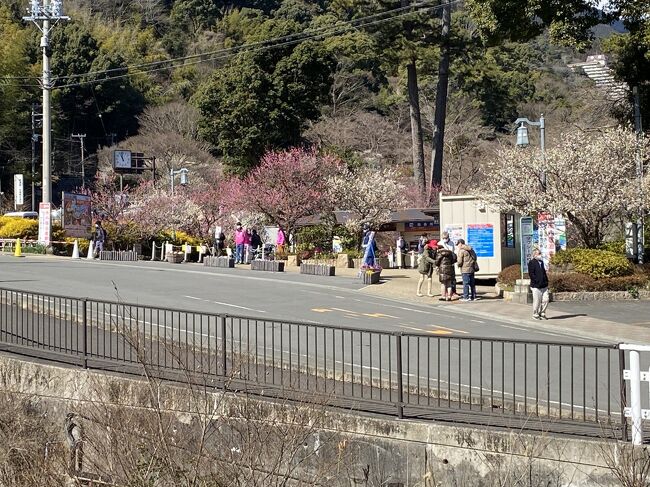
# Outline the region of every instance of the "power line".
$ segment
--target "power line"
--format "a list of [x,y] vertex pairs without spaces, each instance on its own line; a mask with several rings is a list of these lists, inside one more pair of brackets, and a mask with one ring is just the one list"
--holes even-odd
[[[437,0],[425,0],[421,2],[340,23],[334,26],[328,26],[247,44],[160,61],[127,66],[100,71],[58,77],[54,77],[53,81],[68,80],[113,73],[124,71],[133,71],[124,74],[96,79],[64,84],[55,87],[60,89],[64,88],[75,87],[119,79],[139,74],[145,74],[229,58],[241,52],[254,52],[294,45],[309,40],[329,37],[341,34],[353,29],[365,27],[390,21],[413,14],[441,9],[442,5],[435,5],[425,6]],[[193,62],[180,64],[173,64],[181,61],[195,60]],[[462,3],[462,0],[453,0],[450,4]],[[29,79],[25,77],[14,78],[7,77],[3,79]],[[38,87],[38,85],[20,85],[28,87]],[[387,18],[379,18],[387,15],[391,15]]]
[[[160,71],[199,64],[207,62],[230,58],[241,52],[255,52],[278,48],[298,44],[305,41],[319,39],[333,36],[345,33],[351,29],[379,24],[412,14],[414,12],[408,12],[385,19],[381,19],[357,25],[347,25],[331,29],[330,31],[317,34],[307,33],[301,38],[270,45],[260,45],[257,47],[259,43],[248,44],[240,46],[234,51],[235,47],[213,52],[220,54],[186,63],[177,65],[155,67],[150,69],[136,70],[138,67],[131,67],[134,71],[125,74],[74,83],[70,83],[57,86],[58,89],[73,87],[77,87],[85,85],[120,79],[139,74],[147,74]],[[425,7],[417,12],[421,12],[441,9],[441,4],[429,7]],[[462,0],[454,0],[451,4],[461,3]],[[289,38],[292,36],[284,36],[277,39]],[[264,41],[266,44],[276,39]],[[87,75],[75,75],[75,77],[82,77]],[[174,62],[171,60],[167,61],[167,63]],[[206,54],[193,56],[205,56]]]

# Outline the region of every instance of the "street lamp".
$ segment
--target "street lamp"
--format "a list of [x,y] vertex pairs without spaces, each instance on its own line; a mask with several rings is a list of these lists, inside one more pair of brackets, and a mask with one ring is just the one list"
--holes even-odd
[[[189,181],[188,176],[189,170],[185,168],[174,170],[173,167],[170,171],[171,194],[172,200],[172,220],[174,220],[175,211],[174,194],[174,189],[175,177],[180,174],[180,184],[185,187]],[[176,239],[175,230],[175,223],[176,222],[172,221],[172,239]]]
[[[525,147],[529,145],[528,130],[527,125],[540,127],[540,145],[542,156],[542,167],[545,167],[545,120],[543,114],[542,114],[539,121],[532,121],[527,118],[519,118],[515,121],[515,125],[520,125],[517,129],[517,134],[516,145],[520,147]],[[546,188],[546,176],[543,168],[540,177],[543,190]]]

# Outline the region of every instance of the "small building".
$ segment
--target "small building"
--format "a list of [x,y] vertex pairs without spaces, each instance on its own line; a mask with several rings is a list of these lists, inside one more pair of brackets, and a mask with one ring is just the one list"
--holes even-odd
[[476,277],[487,278],[496,278],[503,268],[520,263],[520,236],[519,231],[521,216],[514,213],[502,213],[495,211],[475,197],[469,195],[447,196],[440,195],[440,227],[442,231],[447,231],[454,242],[461,238],[474,249],[477,255],[480,270],[476,273]]

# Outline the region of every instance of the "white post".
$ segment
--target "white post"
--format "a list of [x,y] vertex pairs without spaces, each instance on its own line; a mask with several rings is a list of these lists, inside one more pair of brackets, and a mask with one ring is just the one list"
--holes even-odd
[[632,441],[633,445],[641,445],[643,440],[642,429],[641,401],[640,384],[640,360],[639,351],[635,350],[630,350],[630,394],[632,421]]

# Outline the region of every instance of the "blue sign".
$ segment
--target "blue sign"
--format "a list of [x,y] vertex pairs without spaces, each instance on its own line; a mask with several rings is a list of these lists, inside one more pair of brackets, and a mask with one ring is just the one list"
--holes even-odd
[[477,257],[494,257],[494,229],[492,224],[489,224],[467,224],[467,243],[473,248],[476,253]]

